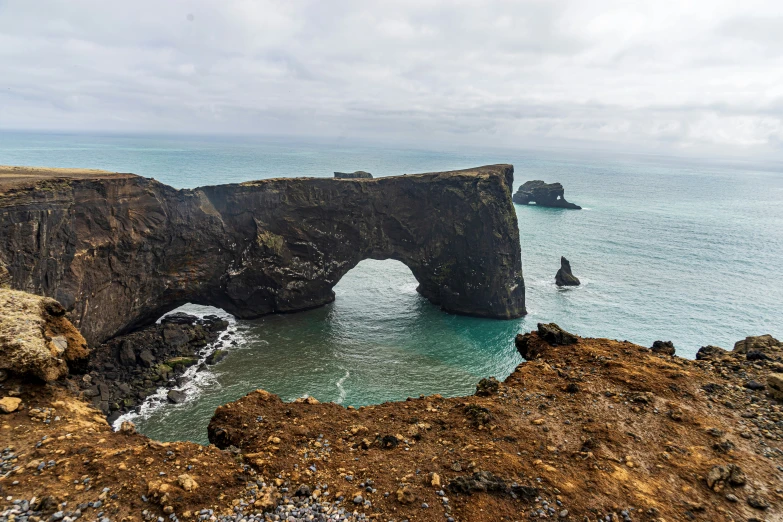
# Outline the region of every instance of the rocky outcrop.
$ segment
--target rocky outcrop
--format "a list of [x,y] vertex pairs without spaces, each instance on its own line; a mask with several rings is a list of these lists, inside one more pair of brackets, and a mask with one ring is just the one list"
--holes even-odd
[[0,178],[0,263],[8,272],[11,287],[57,299],[88,341],[96,343],[151,322],[186,302],[217,306],[241,318],[308,309],[333,301],[333,286],[362,259],[396,259],[406,264],[419,282],[418,292],[448,312],[498,318],[516,317],[526,313],[518,227],[511,199],[512,165],[496,165],[461,171],[354,180],[317,178],[275,179],[178,191],[151,179],[125,174],[82,177],[33,177],[7,187]]
[[373,178],[372,174],[368,172],[364,171],[356,171],[352,173],[334,172],[334,178],[339,179],[369,179]]
[[0,289],[0,370],[5,370],[24,375],[32,375],[46,381],[54,381],[68,374],[70,362],[74,364],[88,356],[87,342],[65,317],[65,309],[52,299],[6,289]]
[[566,258],[561,256],[561,266],[557,273],[556,272],[555,281],[557,286],[580,286],[580,280],[572,274],[570,263]]
[[672,341],[667,341],[655,340],[650,350],[654,353],[671,356],[675,355],[676,350],[674,345]]
[[559,183],[548,184],[541,180],[532,180],[524,183],[513,196],[513,203],[526,205],[532,203],[540,206],[571,209],[581,209],[581,207],[565,200],[563,186]]
[[779,359],[783,358],[783,344],[775,338],[768,334],[760,336],[750,336],[734,344],[733,352],[744,354],[748,360],[760,360]]
[[537,327],[537,331],[523,334],[517,334],[515,341],[515,346],[522,357],[528,361],[538,359],[546,350],[548,346],[562,346],[576,344],[579,342],[579,337],[566,331],[554,323],[538,323]]

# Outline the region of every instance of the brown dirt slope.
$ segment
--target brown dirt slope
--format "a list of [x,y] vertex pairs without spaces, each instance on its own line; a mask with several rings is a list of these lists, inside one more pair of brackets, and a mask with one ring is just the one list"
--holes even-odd
[[288,404],[261,390],[218,409],[210,426],[211,438],[221,446],[236,446],[241,452],[185,443],[157,443],[135,433],[113,433],[97,410],[75,398],[77,387],[69,382],[50,384],[14,377],[0,384],[0,395],[21,398],[20,409],[0,416],[0,499],[33,499],[43,521],[56,511],[83,508],[83,518],[96,519],[98,511],[111,520],[153,520],[173,513],[181,520],[197,520],[200,509],[213,509],[216,516],[244,507],[246,513],[269,509],[277,501],[287,505],[304,484],[322,505],[342,496],[349,512],[365,513],[369,519],[403,521],[486,521],[539,519],[665,521],[783,520],[781,409],[762,385],[770,372],[781,372],[779,343],[756,337],[732,353],[712,348],[701,362],[660,355],[636,345],[604,339],[579,339],[576,345],[552,346],[535,333],[524,336],[523,351],[535,360],[521,364],[505,382],[482,381],[479,395],[446,399],[436,395],[355,410],[309,400]]
[[447,399],[433,396],[351,410],[337,405],[306,402],[287,404],[262,390],[219,408],[209,427],[211,440],[221,446],[235,445],[264,477],[282,476],[290,486],[327,484],[331,495],[342,495],[383,520],[444,520],[448,516],[461,521],[520,520],[545,516],[568,520],[654,520],[783,520],[781,406],[771,401],[764,391],[744,388],[749,380],[764,382],[770,369],[780,371],[780,365],[771,361],[748,361],[745,354],[724,352],[709,360],[693,361],[656,354],[641,346],[604,339],[583,339],[570,346],[551,346],[534,333],[524,337],[525,352],[539,358],[521,365],[492,394],[493,382],[482,383],[487,395]]

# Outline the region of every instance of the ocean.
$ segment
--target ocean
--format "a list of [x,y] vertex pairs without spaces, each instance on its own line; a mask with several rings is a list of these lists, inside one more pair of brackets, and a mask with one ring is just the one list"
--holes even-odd
[[[505,378],[521,360],[513,345],[515,334],[535,329],[537,322],[554,322],[579,335],[627,340],[647,346],[660,339],[673,341],[680,356],[693,357],[700,346],[711,344],[730,349],[742,337],[767,333],[783,338],[783,284],[779,271],[783,254],[783,167],[778,164],[673,158],[659,156],[562,151],[413,149],[324,140],[296,140],[283,138],[108,135],[0,132],[0,164],[96,168],[140,174],[182,188],[274,177],[331,176],[333,171],[367,170],[378,176],[457,169],[496,163],[512,163],[515,167],[515,188],[531,178],[562,182],[567,199],[585,207],[580,211],[517,206],[529,315],[506,321],[454,316],[443,312],[415,293],[416,281],[406,266],[396,261],[363,261],[336,285],[337,301],[320,309],[253,320],[231,320],[230,334],[236,342],[226,359],[194,378],[187,402],[176,406],[152,398],[133,419],[142,433],[158,439],[206,442],[206,427],[215,408],[260,387],[289,400],[309,394],[319,400],[358,406],[434,393],[452,396],[472,393],[481,377]],[[553,283],[561,255],[567,257],[583,286],[561,289]],[[203,314],[214,310],[187,304],[183,310]]]

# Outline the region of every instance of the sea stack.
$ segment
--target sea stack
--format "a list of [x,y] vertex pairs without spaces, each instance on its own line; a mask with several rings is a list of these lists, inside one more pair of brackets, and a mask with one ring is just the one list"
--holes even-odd
[[580,280],[572,274],[570,264],[566,258],[561,256],[561,266],[556,275],[555,279],[557,286],[580,286]]
[[561,183],[554,183],[548,184],[541,180],[533,180],[525,182],[512,197],[514,203],[526,205],[534,202],[538,206],[571,209],[581,209],[581,207],[565,200],[564,195],[564,189]]
[[334,172],[334,179],[369,179],[373,178],[372,174],[368,172],[364,171],[356,171],[352,173]]

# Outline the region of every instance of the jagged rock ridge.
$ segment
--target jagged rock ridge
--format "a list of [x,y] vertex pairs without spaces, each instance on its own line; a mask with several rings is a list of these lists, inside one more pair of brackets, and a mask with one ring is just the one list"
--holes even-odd
[[532,180],[524,183],[513,196],[513,203],[528,205],[530,203],[534,203],[539,206],[573,209],[582,209],[579,205],[566,201],[564,197],[564,189],[561,183],[556,183],[548,184],[541,180]]
[[26,178],[11,185],[0,179],[0,274],[10,287],[57,299],[89,342],[94,343],[151,322],[186,302],[217,306],[241,318],[310,309],[333,301],[332,287],[362,259],[396,259],[406,264],[419,282],[419,293],[449,312],[499,318],[516,317],[525,314],[525,294],[517,220],[511,200],[512,165],[495,165],[460,171],[356,180],[317,178],[274,179],[180,191],[151,179],[128,174],[69,177],[58,175]]

